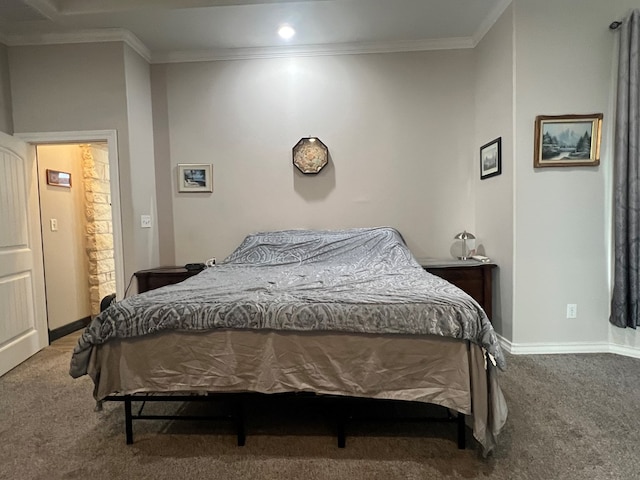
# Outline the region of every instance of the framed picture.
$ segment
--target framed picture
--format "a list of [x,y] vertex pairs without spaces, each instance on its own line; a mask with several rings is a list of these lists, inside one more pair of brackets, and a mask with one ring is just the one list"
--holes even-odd
[[301,139],[293,148],[293,164],[304,174],[317,174],[328,164],[328,148],[318,137],[306,137]]
[[600,145],[603,114],[580,115],[542,116],[536,116],[535,127],[534,167],[561,167],[584,166],[598,166],[600,161]]
[[66,172],[59,171],[47,169],[46,174],[47,184],[57,186],[71,188],[71,174]]
[[213,192],[212,173],[212,164],[178,164],[178,192]]
[[480,177],[482,180],[488,178],[502,174],[501,173],[501,137],[498,138],[480,147]]

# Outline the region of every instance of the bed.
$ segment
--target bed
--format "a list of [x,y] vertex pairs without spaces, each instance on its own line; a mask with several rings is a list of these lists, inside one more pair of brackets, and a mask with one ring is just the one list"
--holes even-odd
[[479,304],[459,288],[423,270],[409,250],[398,230],[388,227],[328,231],[290,230],[250,234],[226,260],[183,282],[129,297],[112,304],[95,318],[81,336],[71,358],[70,376],[90,375],[94,383],[94,398],[99,401],[141,394],[201,394],[255,392],[261,394],[308,392],[318,395],[396,400],[436,404],[467,417],[474,434],[485,454],[493,450],[508,413],[498,382],[498,369],[505,369],[505,360],[490,321]]

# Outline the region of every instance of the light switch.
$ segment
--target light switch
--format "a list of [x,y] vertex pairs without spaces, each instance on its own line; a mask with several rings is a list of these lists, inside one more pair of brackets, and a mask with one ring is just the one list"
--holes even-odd
[[50,220],[50,229],[53,233],[54,232],[58,231],[58,223],[57,219],[53,218],[51,219]]
[[152,224],[150,215],[141,215],[141,228],[151,228]]

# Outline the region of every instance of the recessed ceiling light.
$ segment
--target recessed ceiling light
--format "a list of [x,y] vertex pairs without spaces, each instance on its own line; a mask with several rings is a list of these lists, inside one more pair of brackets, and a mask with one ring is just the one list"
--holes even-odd
[[279,28],[278,33],[280,37],[284,39],[288,39],[292,38],[295,34],[295,30],[289,25],[284,25]]

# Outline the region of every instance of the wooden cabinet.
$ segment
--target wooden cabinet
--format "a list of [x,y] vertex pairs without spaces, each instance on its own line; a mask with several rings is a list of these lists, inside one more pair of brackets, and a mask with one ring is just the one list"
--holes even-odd
[[165,266],[146,270],[142,270],[134,273],[137,280],[138,288],[138,293],[142,293],[146,291],[181,282],[194,275],[195,275],[201,272],[199,271],[188,270],[183,267],[175,266]]
[[419,262],[425,270],[446,280],[455,285],[464,291],[477,301],[483,308],[487,314],[488,318],[492,319],[492,271],[497,265],[493,263],[484,263],[473,260],[445,260],[423,259]]

